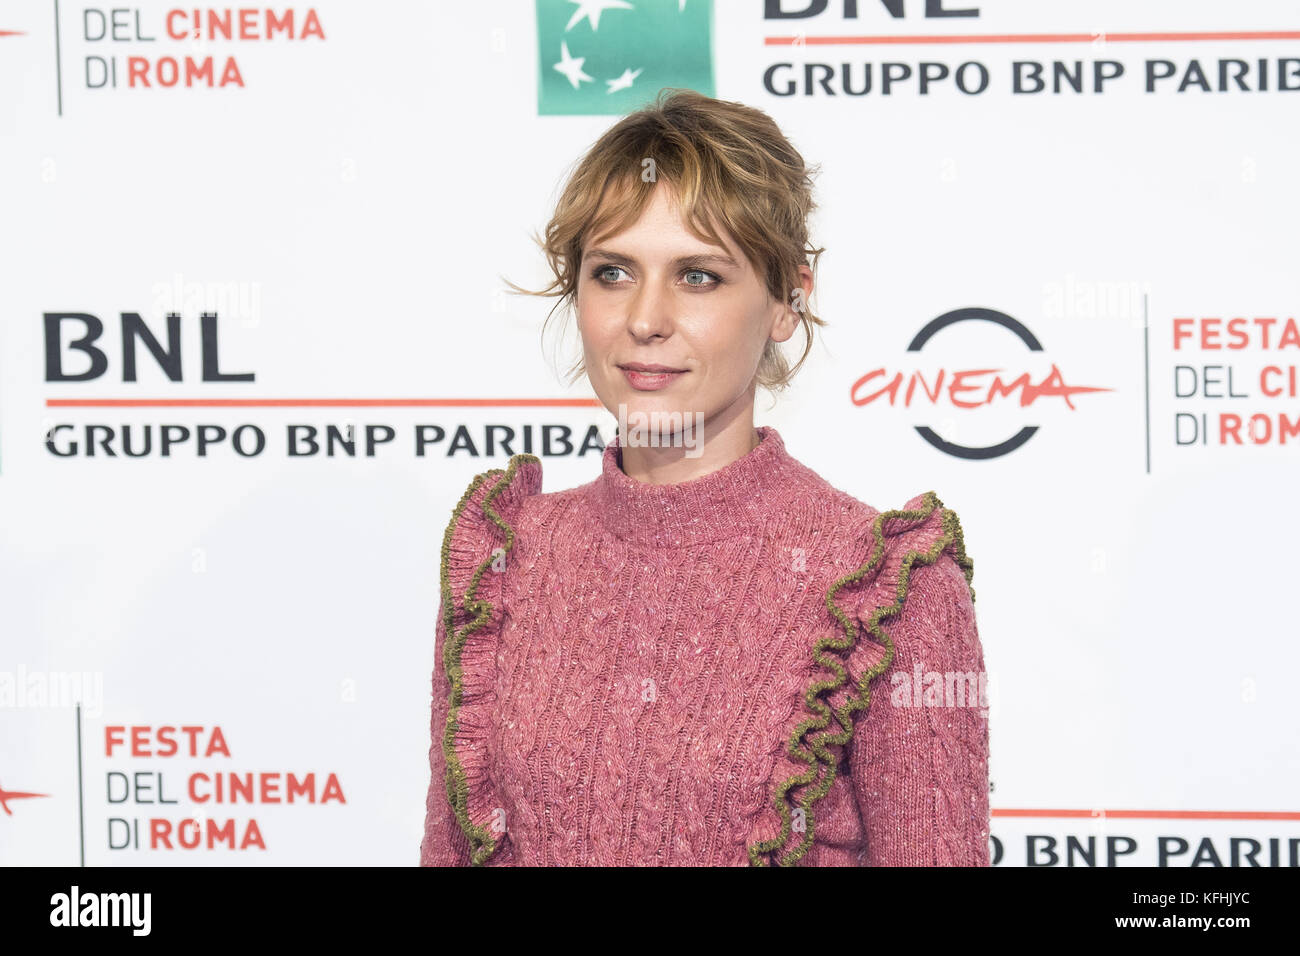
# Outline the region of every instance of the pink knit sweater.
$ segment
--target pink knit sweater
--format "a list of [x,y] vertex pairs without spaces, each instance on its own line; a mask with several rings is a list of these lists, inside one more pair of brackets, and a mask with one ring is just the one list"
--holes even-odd
[[432,693],[431,771],[420,865],[989,865],[988,737],[983,655],[974,617],[972,571],[957,516],[928,491],[896,511],[880,512],[832,486],[789,454],[774,427],[760,427],[762,442],[745,456],[707,475],[677,484],[650,485],[623,474],[619,440],[606,445],[600,477],[577,488],[541,494],[542,462],[524,453],[476,477],[456,506],[444,537]]

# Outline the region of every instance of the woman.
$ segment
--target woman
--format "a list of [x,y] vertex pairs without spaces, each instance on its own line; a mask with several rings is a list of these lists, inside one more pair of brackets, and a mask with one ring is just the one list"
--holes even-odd
[[[542,494],[542,462],[524,453],[474,479],[455,508],[443,542],[423,865],[989,865],[987,710],[972,688],[983,685],[983,657],[973,610],[972,570],[957,517],[930,491],[883,513],[838,490],[787,453],[780,433],[753,423],[755,387],[782,388],[806,358],[817,319],[806,307],[820,250],[806,247],[812,183],[802,159],[765,114],[741,105],[669,89],[651,107],[625,117],[594,144],[567,184],[543,244],[556,280],[544,291],[576,306],[585,372],[601,402],[628,427],[605,448],[599,477],[578,488]],[[777,348],[802,325],[807,345],[792,371]],[[953,675],[972,699],[953,701]]]

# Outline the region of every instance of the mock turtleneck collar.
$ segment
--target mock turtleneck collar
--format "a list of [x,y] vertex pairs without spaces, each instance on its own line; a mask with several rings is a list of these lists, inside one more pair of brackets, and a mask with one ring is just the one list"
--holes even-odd
[[616,436],[603,450],[602,473],[595,484],[603,523],[612,534],[647,547],[679,547],[759,531],[767,516],[779,511],[785,496],[780,492],[789,486],[797,462],[788,455],[780,435],[773,426],[758,426],[761,442],[745,455],[719,469],[696,478],[674,484],[652,484],[633,479],[622,471],[620,438]]

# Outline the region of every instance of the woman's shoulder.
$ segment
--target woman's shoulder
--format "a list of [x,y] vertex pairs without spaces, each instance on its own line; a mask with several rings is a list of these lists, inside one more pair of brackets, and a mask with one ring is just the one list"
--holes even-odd
[[931,614],[933,609],[962,606],[973,615],[975,592],[973,585],[974,569],[960,515],[933,490],[921,491],[894,507],[879,507],[819,479],[824,519],[833,526],[832,538],[843,550],[838,562],[843,572],[830,586],[828,600],[843,613],[844,642],[853,648],[850,655],[860,663],[883,657],[884,647],[879,644],[879,625],[890,620],[896,627],[902,618],[917,619]]
[[922,583],[927,589],[941,587],[951,591],[961,588],[974,601],[974,562],[967,550],[966,536],[958,512],[945,504],[935,491],[927,490],[908,498],[898,507],[882,509],[861,501],[851,510],[849,537],[857,551],[859,566],[845,583],[851,585],[863,582],[857,590],[862,596],[861,606],[864,612],[895,603],[902,605],[908,593]]
[[530,501],[540,496],[542,484],[542,467],[540,459],[530,453],[512,455],[505,468],[492,468],[479,473],[470,481],[454,507],[444,531],[441,553],[441,573],[443,596],[458,613],[472,613],[468,607],[483,584],[484,575],[505,571],[509,552],[513,549],[518,525]]
[[[912,496],[897,508],[880,509],[865,504],[859,519],[859,536],[871,549],[871,555],[892,587],[902,595],[905,574],[918,567],[934,567],[951,580],[956,570],[969,588],[973,600],[974,561],[967,551],[965,534],[958,512],[945,504],[935,491],[928,490]],[[939,577],[938,573],[926,577]]]
[[490,526],[500,527],[505,513],[517,513],[527,499],[540,493],[542,484],[542,467],[540,459],[531,454],[516,454],[511,456],[504,468],[493,468],[480,472],[469,482],[452,511],[448,529],[483,530]]
[[856,570],[843,585],[887,582],[890,588],[897,586],[906,568],[939,564],[947,577],[954,567],[969,586],[973,576],[973,560],[967,552],[964,530],[957,510],[949,506],[932,490],[923,491],[892,507],[881,507],[858,498],[799,462],[797,468],[803,479],[797,483],[798,493],[803,499],[795,510],[819,515],[820,532],[842,543],[844,558]]

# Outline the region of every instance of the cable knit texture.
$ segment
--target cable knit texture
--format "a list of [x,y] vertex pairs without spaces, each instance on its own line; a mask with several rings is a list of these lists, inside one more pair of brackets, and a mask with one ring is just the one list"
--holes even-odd
[[577,488],[542,494],[542,462],[523,453],[473,479],[444,531],[432,690],[431,771],[420,865],[989,865],[988,736],[983,655],[974,612],[973,570],[956,514],[929,491],[883,513],[835,488],[788,453],[778,432],[768,425],[755,449],[719,470],[682,483],[655,486],[624,475],[618,438],[605,447],[600,476]]

